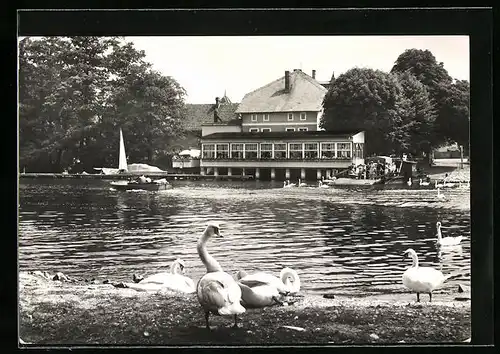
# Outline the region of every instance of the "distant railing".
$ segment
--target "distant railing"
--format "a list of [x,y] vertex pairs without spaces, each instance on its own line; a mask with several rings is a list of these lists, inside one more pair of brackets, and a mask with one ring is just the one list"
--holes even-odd
[[349,157],[337,157],[333,158],[329,157],[315,158],[209,158],[203,157],[202,160],[207,161],[319,161],[323,161],[327,160],[332,161],[350,161],[353,159]]

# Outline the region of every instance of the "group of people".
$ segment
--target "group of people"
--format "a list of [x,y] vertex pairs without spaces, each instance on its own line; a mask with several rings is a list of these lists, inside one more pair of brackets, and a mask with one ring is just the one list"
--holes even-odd
[[374,179],[379,178],[385,175],[391,175],[397,173],[397,165],[393,162],[386,162],[372,161],[368,163],[356,165],[352,164],[349,168],[349,175],[358,179]]

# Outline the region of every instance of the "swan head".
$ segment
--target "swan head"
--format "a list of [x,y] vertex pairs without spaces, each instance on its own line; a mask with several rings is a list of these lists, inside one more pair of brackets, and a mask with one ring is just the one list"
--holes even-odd
[[290,293],[295,293],[299,291],[300,291],[300,279],[298,273],[294,270],[290,268],[286,267],[285,266],[280,273],[280,277],[282,281],[283,282]]
[[239,280],[247,276],[249,274],[246,271],[242,270],[241,270],[237,272],[236,276],[237,280]]
[[441,226],[441,222],[437,221],[439,222],[436,222],[436,228],[438,228],[438,230]]
[[221,233],[220,232],[220,225],[219,223],[214,221],[209,221],[211,222],[208,222],[205,230],[205,234],[209,237],[217,236],[218,237],[223,237]]
[[417,255],[415,251],[412,249],[410,248],[405,251],[404,251],[403,255],[403,259],[404,261],[407,257],[411,257],[413,260],[417,259]]
[[175,260],[174,260],[171,266],[172,273],[177,273],[178,269],[180,273],[184,273],[185,265],[184,261],[182,259],[178,258]]

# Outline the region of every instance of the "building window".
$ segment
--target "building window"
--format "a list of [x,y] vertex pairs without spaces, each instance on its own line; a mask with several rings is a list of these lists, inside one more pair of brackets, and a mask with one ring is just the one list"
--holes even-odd
[[242,159],[243,157],[243,144],[239,143],[235,143],[231,144],[231,158],[236,159]]
[[307,113],[303,112],[301,113],[300,114],[300,120],[303,120],[301,121],[308,119],[306,118],[306,114]]
[[351,144],[349,143],[337,143],[337,158],[351,158]]
[[261,143],[260,146],[260,158],[263,159],[268,159],[272,158],[272,144],[270,143]]
[[333,143],[321,143],[321,158],[334,158],[335,156],[335,144]]
[[287,115],[288,121],[292,121],[294,120],[294,116],[293,113],[288,113]]
[[229,158],[229,144],[217,144],[216,149],[216,158],[219,159],[225,159]]
[[263,121],[269,121],[269,114],[263,114]]
[[364,154],[363,155],[364,145],[363,143],[355,143],[354,146],[354,153],[353,151],[354,158],[358,158],[362,159]]
[[257,120],[257,114],[251,114],[251,120],[252,122],[256,122]]
[[249,132],[259,132],[259,128],[251,128],[250,127]]
[[203,153],[203,158],[206,159],[214,159],[215,157],[215,144],[204,144],[202,145]]
[[244,158],[247,159],[255,159],[257,158],[258,144],[256,143],[247,143],[249,144],[245,144]]
[[286,128],[286,132],[294,132],[295,130],[295,128]]
[[261,132],[271,132],[271,128],[261,128]]
[[304,155],[306,159],[314,159],[318,158],[318,143],[305,143],[304,146]]
[[296,130],[301,131],[308,131],[308,128],[306,127],[300,127]]
[[275,143],[274,146],[274,158],[277,159],[286,159],[286,155],[287,147],[286,143]]
[[302,159],[303,157],[303,148],[302,150],[303,144],[301,143],[290,143],[289,146],[289,158],[292,159]]

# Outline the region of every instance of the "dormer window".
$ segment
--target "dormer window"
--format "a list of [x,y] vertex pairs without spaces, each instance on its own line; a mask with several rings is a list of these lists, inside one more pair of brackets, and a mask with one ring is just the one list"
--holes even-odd
[[269,114],[263,114],[263,121],[269,121]]
[[251,120],[252,122],[256,122],[257,120],[257,115],[255,114],[251,114]]
[[294,120],[294,116],[293,113],[288,113],[287,117],[288,119],[288,121],[292,121]]
[[306,120],[307,116],[306,118],[306,114],[307,113],[304,112],[300,113],[300,120]]

